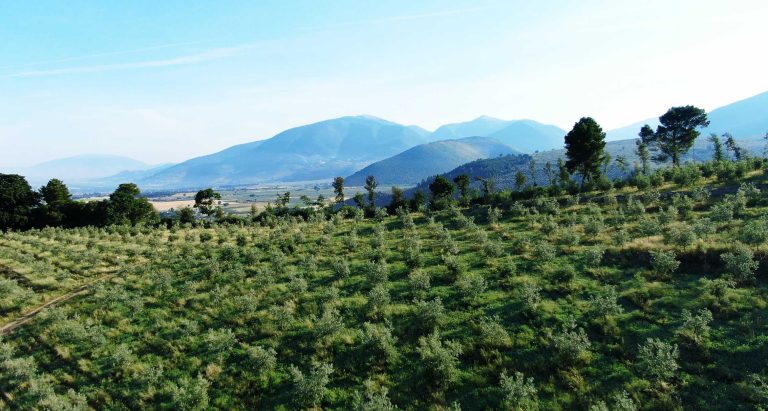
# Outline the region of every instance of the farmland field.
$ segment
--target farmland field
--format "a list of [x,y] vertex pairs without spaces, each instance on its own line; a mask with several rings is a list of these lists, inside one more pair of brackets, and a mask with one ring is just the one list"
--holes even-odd
[[640,192],[635,188],[512,202],[500,196],[487,205],[366,218],[360,214],[313,214],[308,218],[271,216],[258,224],[215,224],[210,226],[59,228],[4,233],[0,238],[0,265],[3,277],[0,316],[4,325],[52,299],[85,289],[72,298],[50,306],[26,323],[6,332],[0,345],[1,408],[135,409],[157,407],[172,409],[284,409],[321,407],[331,409],[429,409],[590,409],[753,409],[765,404],[768,345],[768,291],[765,265],[768,203],[762,171],[753,171],[740,182],[720,183],[711,178],[686,187],[669,182]]

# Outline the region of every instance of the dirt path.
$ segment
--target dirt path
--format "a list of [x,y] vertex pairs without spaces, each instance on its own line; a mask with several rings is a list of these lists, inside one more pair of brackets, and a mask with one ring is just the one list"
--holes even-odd
[[1,326],[0,327],[0,334],[7,334],[19,327],[27,323],[33,319],[43,310],[54,305],[71,299],[77,296],[88,293],[88,287],[98,282],[106,280],[116,275],[118,273],[110,273],[102,276],[94,280],[80,286],[63,295],[54,298],[37,307],[25,313],[21,316]]

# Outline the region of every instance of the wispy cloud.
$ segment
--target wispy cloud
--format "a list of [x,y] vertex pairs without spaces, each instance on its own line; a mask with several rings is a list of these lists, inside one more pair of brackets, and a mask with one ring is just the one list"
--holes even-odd
[[328,29],[348,27],[401,21],[418,20],[443,17],[449,17],[486,10],[488,7],[473,7],[469,8],[446,10],[426,13],[392,16],[373,19],[345,22],[320,26],[307,27],[303,29],[307,31]]
[[123,70],[165,67],[192,64],[223,59],[240,55],[259,46],[258,42],[230,47],[219,48],[197,53],[173,58],[149,60],[123,63],[94,65],[69,67],[49,69],[22,71],[5,75],[0,77],[37,77],[89,73],[96,73]]
[[112,51],[94,53],[49,60],[26,63],[3,66],[0,66],[0,70],[15,69],[67,62],[85,60],[93,58],[119,56],[140,53],[150,51],[173,48],[183,46],[201,44],[206,41],[193,41],[191,42],[181,42],[157,45],[133,49]]

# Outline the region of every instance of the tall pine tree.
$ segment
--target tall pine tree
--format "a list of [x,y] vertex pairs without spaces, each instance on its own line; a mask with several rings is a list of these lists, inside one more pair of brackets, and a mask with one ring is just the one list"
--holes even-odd
[[578,172],[582,178],[582,188],[587,181],[592,182],[600,173],[600,166],[605,156],[605,134],[600,126],[595,120],[590,117],[584,117],[579,120],[565,137],[565,144],[567,160],[565,164],[569,172]]

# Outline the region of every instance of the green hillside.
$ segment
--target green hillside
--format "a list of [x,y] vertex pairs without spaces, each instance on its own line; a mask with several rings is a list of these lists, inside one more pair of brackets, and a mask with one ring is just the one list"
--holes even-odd
[[415,184],[430,176],[443,173],[463,164],[474,160],[512,154],[519,154],[519,152],[495,139],[480,137],[471,137],[455,140],[446,140],[429,143],[417,146],[391,157],[372,164],[353,174],[346,179],[346,184],[352,186],[362,186],[365,182],[366,175],[375,175],[377,180],[380,184],[390,184],[410,185]]
[[[768,406],[768,281],[765,260],[768,249],[768,201],[765,160],[752,161],[699,166],[702,173],[678,180],[679,171],[660,172],[653,185],[518,201],[510,190],[474,200],[470,208],[428,209],[366,219],[361,211],[332,213],[329,209],[276,209],[254,218],[164,226],[116,226],[7,232],[0,234],[0,312],[3,334],[0,344],[0,409],[354,409],[622,409],[697,409],[752,410]],[[51,304],[36,315],[35,307]]]

